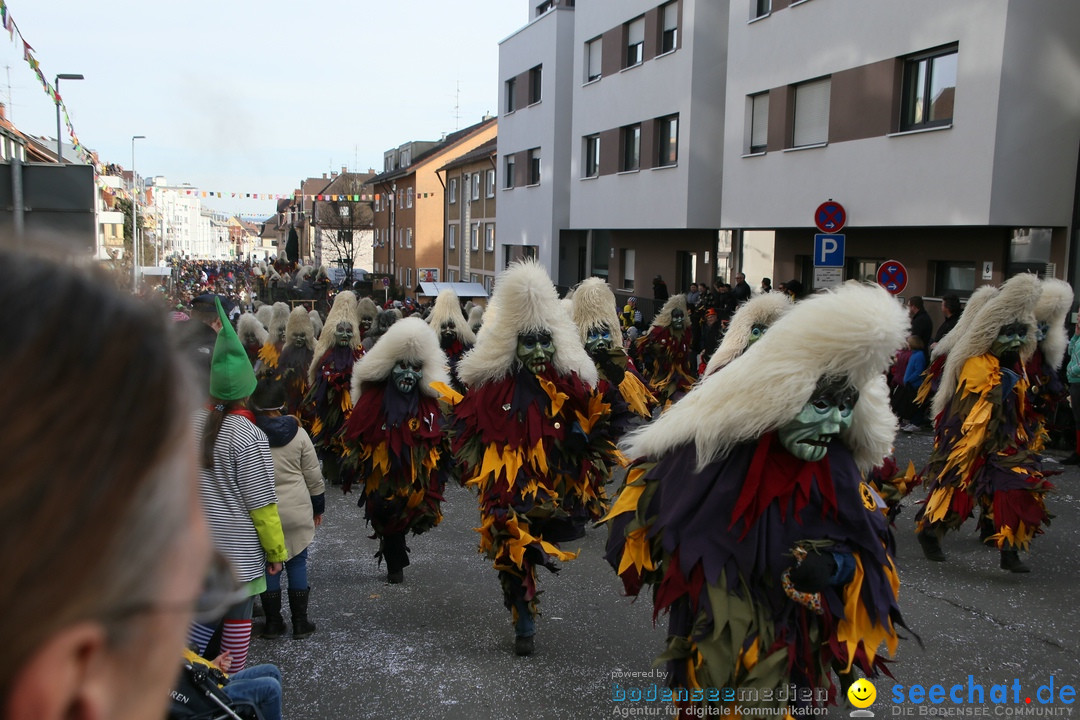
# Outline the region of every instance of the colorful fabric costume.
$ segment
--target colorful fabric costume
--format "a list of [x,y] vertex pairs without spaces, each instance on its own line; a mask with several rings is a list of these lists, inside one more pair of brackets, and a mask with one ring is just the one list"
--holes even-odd
[[[668,647],[657,661],[667,661],[668,683],[683,706],[696,705],[691,691],[701,688],[754,688],[759,702],[771,714],[785,714],[802,705],[836,700],[831,671],[851,683],[853,667],[872,677],[884,668],[881,645],[894,654],[903,622],[897,602],[899,582],[893,559],[894,545],[881,498],[863,480],[862,472],[881,462],[896,431],[883,374],[892,352],[904,342],[907,321],[902,307],[882,289],[851,283],[793,306],[751,349],[697,385],[686,397],[651,424],[631,434],[621,447],[636,460],[606,521],[611,525],[606,555],[630,595],[637,595],[645,584],[653,586],[654,618],[664,611],[669,615]],[[732,712],[705,695],[693,711]],[[805,416],[814,432],[798,434]]]
[[1045,279],[1042,284],[1042,290],[1035,311],[1037,348],[1025,367],[1029,382],[1028,403],[1036,430],[1029,447],[1033,452],[1042,452],[1049,440],[1049,432],[1053,429],[1059,406],[1070,394],[1059,373],[1068,345],[1068,336],[1065,329],[1065,320],[1073,301],[1073,291],[1068,283],[1055,279]]
[[614,294],[606,283],[599,278],[592,277],[586,279],[575,289],[571,298],[571,315],[579,331],[580,340],[596,365],[598,376],[597,388],[611,408],[611,432],[616,437],[620,437],[641,422],[649,420],[658,403],[630,360],[620,341],[621,332]]
[[571,561],[577,554],[561,550],[558,543],[582,537],[586,523],[600,518],[606,509],[604,486],[614,446],[608,432],[609,406],[593,388],[597,371],[582,347],[569,317],[561,310],[555,290],[541,264],[529,261],[513,264],[500,278],[478,344],[459,363],[459,374],[468,389],[463,399],[446,389],[453,402],[452,447],[466,485],[477,489],[481,516],[480,547],[499,572],[506,607],[512,611],[516,631],[515,652],[523,656],[532,652],[538,604],[536,569],[539,565],[556,572],[556,561]]
[[268,338],[268,333],[256,316],[250,313],[243,313],[238,320],[236,331],[253,367],[257,363],[260,350]]
[[286,341],[281,351],[273,378],[281,381],[285,386],[287,398],[285,414],[292,415],[303,420],[306,425],[310,425],[312,418],[310,409],[304,401],[308,390],[308,380],[309,370],[314,358],[315,341],[313,324],[307,310],[302,306],[297,306],[290,314],[286,328]]
[[356,324],[356,300],[352,291],[343,291],[336,296],[314,354],[314,360],[308,372],[309,389],[304,402],[310,408],[311,418],[310,435],[322,462],[325,476],[335,485],[340,484],[339,459],[344,451],[338,432],[351,413],[353,404],[350,392],[354,363],[363,356]]
[[642,369],[650,389],[664,409],[684,396],[695,381],[694,357],[692,331],[689,324],[685,295],[679,294],[670,297],[654,320],[648,332],[636,341],[636,354],[642,361]]
[[1018,558],[1017,549],[1028,549],[1030,541],[1049,520],[1043,497],[1053,486],[1045,479],[1038,454],[1029,446],[1038,429],[1027,402],[1028,382],[1023,364],[1035,350],[1034,307],[1041,291],[1036,276],[1018,275],[1008,281],[997,295],[985,304],[948,356],[938,397],[947,395],[936,429],[933,453],[922,475],[929,492],[916,518],[916,530],[926,558],[937,561],[946,560],[939,543],[946,531],[958,529],[977,507],[983,511],[984,539],[992,542],[1002,551],[1001,566],[1016,573],[1029,570]]
[[365,516],[380,541],[379,559],[386,559],[389,583],[402,582],[403,568],[409,564],[405,539],[407,533],[420,534],[438,525],[442,518],[440,507],[447,478],[451,473],[452,459],[443,430],[443,414],[433,384],[443,387],[450,379],[443,368],[447,360],[438,347],[437,335],[418,318],[409,318],[396,323],[354,367],[352,393],[358,400],[340,435],[346,453],[341,459],[343,490],[348,493],[354,483],[361,485],[360,506],[365,507]]
[[447,357],[452,385],[456,391],[462,392],[464,388],[457,375],[457,366],[461,358],[475,344],[476,338],[461,308],[457,294],[451,289],[445,289],[439,293],[427,321],[430,327],[439,335],[440,347]]

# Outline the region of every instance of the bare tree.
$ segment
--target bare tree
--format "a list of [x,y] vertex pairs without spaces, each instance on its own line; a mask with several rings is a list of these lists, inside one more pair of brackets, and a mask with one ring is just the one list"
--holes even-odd
[[352,272],[365,241],[370,243],[370,234],[363,231],[372,231],[374,218],[372,201],[363,199],[363,182],[370,176],[353,173],[344,173],[328,186],[323,195],[326,199],[316,202],[314,223],[316,228],[316,237],[323,250],[322,262],[327,265],[337,265],[346,271],[347,277],[352,278]]

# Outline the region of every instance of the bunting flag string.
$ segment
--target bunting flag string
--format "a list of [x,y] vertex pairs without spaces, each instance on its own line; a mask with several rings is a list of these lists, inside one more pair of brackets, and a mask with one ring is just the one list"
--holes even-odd
[[13,43],[18,39],[22,46],[24,59],[38,79],[46,93],[52,101],[60,106],[67,130],[76,153],[85,163],[94,166],[95,174],[99,174],[100,169],[97,157],[82,145],[71,122],[69,114],[56,87],[51,84],[41,69],[40,63],[34,55],[34,49],[26,40],[19,29],[6,4],[5,0],[0,0],[0,21],[4,29],[8,31],[9,37]]

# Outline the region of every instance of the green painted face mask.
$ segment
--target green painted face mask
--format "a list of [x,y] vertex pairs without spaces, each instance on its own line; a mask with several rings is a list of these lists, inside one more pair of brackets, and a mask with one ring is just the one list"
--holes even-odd
[[996,357],[1000,358],[1009,353],[1017,352],[1026,340],[1027,336],[1028,328],[1026,324],[1017,322],[1002,327],[990,350]]
[[517,352],[517,357],[524,367],[534,374],[540,374],[546,371],[554,355],[555,349],[549,330],[541,330],[534,332],[518,335]]
[[805,461],[819,461],[825,457],[830,443],[852,424],[852,413],[858,398],[858,391],[848,386],[845,378],[823,378],[812,396],[796,416],[779,430],[778,435],[783,447],[794,456]]
[[423,375],[422,370],[422,365],[418,364],[411,364],[404,361],[399,361],[393,369],[391,375],[392,381],[398,391],[403,394],[407,395],[415,391],[419,385]]

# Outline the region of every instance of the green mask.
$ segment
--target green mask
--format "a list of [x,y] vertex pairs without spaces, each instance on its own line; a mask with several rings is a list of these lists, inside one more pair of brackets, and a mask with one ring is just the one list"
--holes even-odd
[[796,457],[805,461],[819,461],[825,457],[829,444],[842,432],[851,426],[853,409],[859,393],[848,385],[845,378],[822,378],[812,396],[796,416],[778,431],[779,439],[786,450]]
[[339,347],[346,347],[351,345],[354,334],[352,324],[348,322],[343,321],[338,323],[335,329],[336,340]]
[[591,355],[597,352],[605,351],[613,347],[611,334],[606,326],[596,326],[588,330],[585,346],[586,351]]
[[539,330],[539,331],[518,335],[517,356],[522,365],[533,374],[541,374],[546,370],[554,355],[555,349],[549,330]]
[[410,394],[415,391],[423,377],[422,368],[422,364],[412,364],[402,360],[396,364],[391,373],[392,382],[399,392],[406,395]]
[[671,328],[675,330],[682,330],[685,323],[685,316],[682,310],[676,309],[671,312]]
[[992,354],[1000,359],[1008,353],[1017,352],[1026,340],[1028,328],[1025,323],[1018,322],[1003,326],[1000,330],[999,334],[993,343],[990,350]]

